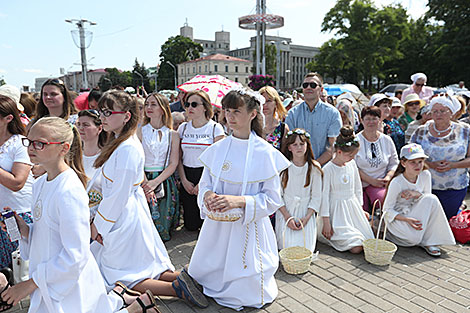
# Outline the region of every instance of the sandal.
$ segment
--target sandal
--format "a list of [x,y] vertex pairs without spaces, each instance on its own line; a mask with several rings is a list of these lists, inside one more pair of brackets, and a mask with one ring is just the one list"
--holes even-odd
[[147,313],[148,310],[154,309],[157,313],[161,313],[161,311],[157,308],[157,304],[155,300],[154,296],[150,290],[146,290],[145,294],[149,299],[151,303],[149,305],[145,305],[143,301],[140,298],[140,297],[136,299],[136,300],[141,307],[142,309],[142,313]]
[[136,296],[138,297],[142,294],[138,292],[133,290],[128,289],[123,283],[118,281],[115,285],[122,288],[122,289],[121,293],[114,289],[111,290],[120,297],[123,301],[123,307],[125,308],[129,306],[130,304],[131,303],[126,303],[124,296],[126,294],[130,296]]
[[428,254],[434,257],[438,257],[441,256],[441,251],[439,247],[435,246],[423,246],[423,247]]
[[202,293],[203,293],[203,289],[202,285],[199,284],[195,279],[190,276],[188,271],[189,265],[185,265],[181,272],[185,272],[190,278],[193,282],[198,290]]
[[[7,282],[7,283],[4,288],[0,291],[0,295],[11,286],[14,284],[13,272],[12,271],[10,268],[7,267],[2,269],[1,268],[0,273],[1,273],[5,275]],[[0,312],[6,311],[12,308],[13,306],[14,305],[10,304],[5,301],[0,297]]]
[[184,299],[197,306],[201,308],[206,308],[209,306],[209,302],[203,293],[199,291],[192,279],[186,272],[181,272],[177,279],[179,285],[177,287],[174,281],[172,285],[176,293],[179,298]]

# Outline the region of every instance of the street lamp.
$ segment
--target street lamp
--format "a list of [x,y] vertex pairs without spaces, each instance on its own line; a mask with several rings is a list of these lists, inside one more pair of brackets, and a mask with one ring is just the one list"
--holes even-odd
[[164,62],[168,64],[173,68],[174,72],[174,88],[176,91],[177,87],[177,79],[176,75],[177,75],[175,64],[174,66],[170,61],[166,60],[168,61]]
[[141,80],[141,86],[144,86],[144,80],[143,75],[136,71],[134,71],[134,74],[138,74],[136,75],[140,76]]
[[280,46],[281,42],[283,45],[288,45],[288,42],[284,40],[282,41],[278,41],[278,40],[276,41],[271,41],[270,44],[276,46],[277,57],[276,58],[276,89],[279,90],[280,90]]

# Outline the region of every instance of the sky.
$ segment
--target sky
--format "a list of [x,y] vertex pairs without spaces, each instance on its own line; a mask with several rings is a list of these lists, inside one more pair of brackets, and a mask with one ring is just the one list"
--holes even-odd
[[[124,70],[131,70],[136,58],[147,67],[156,66],[159,60],[160,47],[169,37],[179,35],[179,29],[187,21],[193,29],[194,39],[214,40],[215,32],[222,30],[230,32],[230,49],[249,47],[249,38],[255,35],[254,31],[239,29],[238,24],[238,17],[255,13],[256,0],[177,0],[173,1],[147,0],[126,1],[122,0],[83,0],[73,1],[41,0],[0,0],[0,78],[20,88],[25,85],[34,88],[35,77],[60,77],[60,68],[70,71],[80,71],[80,50],[75,46],[71,33],[77,27],[64,21],[68,19],[86,19],[98,24],[94,26],[87,25],[87,29],[93,33],[92,41],[86,53],[90,69],[114,67]],[[267,0],[267,13],[283,16],[285,26],[281,28],[267,31],[267,35],[277,35],[292,38],[293,44],[319,47],[335,34],[321,32],[321,24],[325,15],[335,4],[337,0]],[[414,19],[425,13],[427,0],[373,0],[378,7],[400,2]]]

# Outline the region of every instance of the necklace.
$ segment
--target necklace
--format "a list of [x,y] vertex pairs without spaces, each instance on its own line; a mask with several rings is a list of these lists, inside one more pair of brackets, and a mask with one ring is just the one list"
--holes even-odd
[[450,126],[444,130],[442,130],[440,131],[436,129],[435,123],[432,123],[433,129],[437,134],[438,136],[442,136],[440,135],[452,129],[452,124],[450,124]]

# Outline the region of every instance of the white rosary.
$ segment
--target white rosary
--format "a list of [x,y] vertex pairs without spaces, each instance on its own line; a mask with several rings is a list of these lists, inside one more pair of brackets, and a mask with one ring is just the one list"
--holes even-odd
[[452,129],[452,124],[447,128],[444,130],[439,131],[439,130],[436,129],[435,122],[432,123],[433,129],[436,132],[438,136],[442,136],[440,135]]

